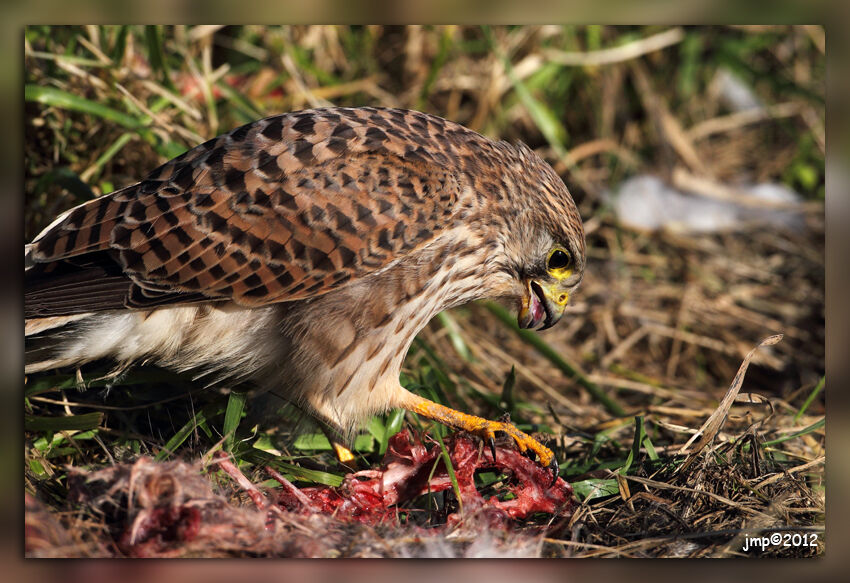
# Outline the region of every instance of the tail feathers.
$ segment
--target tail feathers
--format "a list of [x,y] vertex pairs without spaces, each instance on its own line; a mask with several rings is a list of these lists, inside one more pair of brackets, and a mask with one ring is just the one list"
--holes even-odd
[[52,369],[81,364],[79,357],[62,356],[62,349],[69,336],[73,335],[74,323],[84,320],[93,315],[90,313],[29,319],[25,321],[25,373],[28,374]]
[[69,323],[89,317],[92,313],[83,313],[64,316],[58,316],[28,319],[25,323],[25,337],[33,336],[49,330],[63,327]]
[[[25,270],[24,311],[27,319],[69,315],[124,308],[132,283],[108,253],[98,252],[66,260],[47,263],[36,262]],[[27,249],[27,258],[31,249]]]
[[25,244],[25,272],[27,271],[35,265],[37,264],[33,257],[34,249],[34,244]]

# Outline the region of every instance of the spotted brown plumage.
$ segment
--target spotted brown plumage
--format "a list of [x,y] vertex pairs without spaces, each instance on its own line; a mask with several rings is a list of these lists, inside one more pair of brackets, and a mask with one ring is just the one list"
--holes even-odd
[[27,371],[36,371],[111,357],[123,368],[141,360],[180,370],[214,371],[221,379],[247,379],[286,396],[332,425],[348,431],[367,415],[398,405],[492,438],[493,431],[507,431],[523,449],[532,448],[548,465],[552,452],[512,427],[454,413],[409,393],[398,384],[398,369],[413,337],[438,311],[478,298],[502,298],[518,302],[520,325],[550,327],[562,316],[570,291],[580,283],[586,259],[582,221],[564,184],[551,168],[525,146],[493,141],[457,124],[420,112],[373,108],[330,108],[280,115],[243,126],[202,144],[158,168],[142,181],[69,210],[40,234],[26,250]]

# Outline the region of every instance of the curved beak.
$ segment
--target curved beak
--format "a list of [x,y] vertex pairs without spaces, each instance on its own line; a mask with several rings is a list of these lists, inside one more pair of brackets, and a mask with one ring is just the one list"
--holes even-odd
[[[555,325],[562,317],[569,299],[569,293],[558,288],[557,283],[546,285],[534,280],[529,280],[526,285],[526,292],[523,296],[518,314],[518,324],[520,328],[545,330]],[[541,323],[544,324],[538,328]]]

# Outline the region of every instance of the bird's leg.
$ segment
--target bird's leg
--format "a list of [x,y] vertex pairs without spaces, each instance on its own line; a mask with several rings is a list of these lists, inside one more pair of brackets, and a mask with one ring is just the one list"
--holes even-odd
[[495,432],[500,431],[510,436],[516,443],[520,451],[525,453],[529,451],[535,453],[543,466],[552,467],[557,478],[557,463],[552,451],[525,433],[519,430],[511,423],[492,421],[463,413],[416,395],[405,390],[403,397],[399,400],[398,405],[403,408],[457,429],[464,430],[477,435],[484,439],[485,443],[489,443],[495,455],[494,440]]

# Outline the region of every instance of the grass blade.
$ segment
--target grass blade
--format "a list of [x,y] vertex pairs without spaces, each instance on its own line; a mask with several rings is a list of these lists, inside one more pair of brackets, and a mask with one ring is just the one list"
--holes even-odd
[[227,452],[231,452],[235,441],[236,432],[242,417],[247,396],[246,392],[238,391],[231,391],[228,399],[223,426],[223,432],[225,436],[224,449]]
[[99,156],[97,160],[83,173],[82,180],[89,181],[94,176],[98,174],[103,167],[126,145],[135,137],[133,133],[128,132],[123,134]]
[[271,465],[280,471],[289,479],[307,481],[314,483],[321,484],[333,487],[339,487],[343,482],[343,477],[334,474],[317,470],[308,469],[297,465],[279,461],[276,461],[268,465]]
[[516,383],[516,373],[515,366],[512,365],[511,369],[507,376],[503,385],[500,402],[501,407],[502,406],[513,416],[515,409],[515,402],[513,392],[514,387]]
[[467,362],[472,361],[472,355],[470,350],[461,334],[460,328],[455,319],[447,312],[444,311],[438,314],[437,318],[445,328],[452,345],[458,354]]
[[159,73],[162,83],[171,91],[177,93],[176,89],[172,83],[162,50],[162,39],[157,25],[149,25],[145,27],[145,39],[148,51],[148,55],[152,68]]
[[51,432],[66,431],[83,431],[97,428],[101,425],[104,414],[100,412],[89,413],[62,417],[46,417],[29,415],[25,415],[24,420],[25,429],[28,431],[47,431]]
[[585,502],[599,498],[615,495],[619,494],[619,487],[616,479],[590,479],[571,483],[574,493],[580,501]]
[[343,477],[332,473],[304,468],[298,465],[282,461],[280,457],[271,454],[255,448],[249,448],[242,455],[242,459],[258,466],[267,465],[284,474],[287,479],[293,480],[301,480],[336,487],[341,485],[343,481]]
[[51,87],[45,87],[34,85],[25,85],[25,101],[36,102],[46,105],[68,110],[87,113],[118,124],[130,129],[137,129],[143,126],[136,118],[129,115],[73,94]]
[[484,26],[483,30],[493,51],[497,54],[502,62],[508,77],[520,101],[526,109],[534,122],[560,159],[567,151],[565,144],[567,139],[566,130],[555,114],[542,102],[534,97],[523,81],[518,78],[509,59],[497,45],[489,27]]
[[643,417],[639,415],[634,417],[635,427],[634,436],[632,446],[625,462],[620,471],[620,475],[626,475],[633,462],[639,458],[641,446],[646,448],[648,457],[653,461],[658,460],[658,455],[654,448],[645,431],[645,423]]
[[825,381],[825,376],[822,376],[820,380],[815,387],[794,417],[794,423],[798,422],[801,417],[824,387]]
[[568,363],[535,332],[531,330],[520,329],[511,315],[501,306],[492,302],[484,302],[483,306],[497,317],[501,321],[551,362],[570,378],[574,380],[584,388],[612,414],[618,416],[625,416],[625,409],[613,398],[604,393],[601,389]]
[[111,57],[114,62],[119,63],[122,61],[125,53],[127,42],[127,38],[129,27],[128,25],[123,25],[118,28],[111,51]]
[[791,434],[769,441],[763,442],[762,446],[771,446],[811,433],[825,425],[825,418],[823,418],[801,430]]
[[199,425],[206,423],[207,419],[206,415],[203,411],[199,411],[184,425],[178,431],[155,456],[155,461],[162,461],[172,455],[176,450],[192,433]]
[[406,410],[402,409],[393,409],[387,416],[387,421],[385,427],[385,439],[382,440],[379,445],[379,453],[382,455],[386,453],[389,439],[401,430],[405,417]]
[[439,432],[434,432],[433,434],[436,438],[441,449],[441,456],[445,464],[450,481],[451,481],[453,490],[458,501],[460,515],[463,516],[463,503],[457,479],[449,453]]

